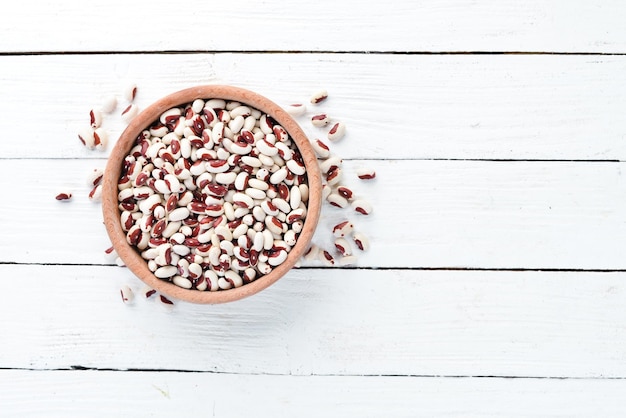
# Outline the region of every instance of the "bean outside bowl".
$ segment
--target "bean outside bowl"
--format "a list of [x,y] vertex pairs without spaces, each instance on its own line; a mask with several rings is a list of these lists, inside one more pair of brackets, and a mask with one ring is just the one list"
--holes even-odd
[[[102,207],[105,227],[114,248],[127,267],[140,279],[150,287],[170,298],[203,304],[214,304],[235,301],[254,294],[270,286],[286,274],[303,254],[309,244],[318,223],[321,205],[321,177],[315,154],[305,134],[295,120],[279,106],[270,100],[254,92],[233,86],[207,85],[185,89],[169,95],[158,100],[137,115],[123,132],[111,152],[106,168],[103,180]],[[270,116],[285,129],[301,153],[306,170],[309,197],[307,205],[307,213],[303,228],[285,261],[270,272],[249,283],[231,289],[214,291],[204,291],[182,288],[170,282],[156,277],[148,268],[147,261],[142,258],[138,250],[127,242],[125,233],[121,224],[118,197],[118,181],[122,172],[124,160],[129,153],[140,133],[158,120],[161,114],[171,108],[191,103],[196,99],[210,99],[212,98],[238,102],[253,107]]]

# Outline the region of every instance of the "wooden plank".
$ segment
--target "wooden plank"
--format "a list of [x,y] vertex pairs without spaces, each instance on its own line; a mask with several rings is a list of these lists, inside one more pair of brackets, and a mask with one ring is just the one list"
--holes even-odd
[[[626,71],[626,56],[566,56],[490,55],[482,56],[430,55],[426,56],[341,54],[230,54],[150,55],[122,55],[0,56],[0,90],[5,98],[0,105],[0,122],[9,127],[36,110],[36,125],[42,129],[7,131],[0,138],[4,145],[0,154],[4,158],[101,158],[107,155],[83,149],[75,135],[87,123],[89,109],[110,93],[120,95],[127,81],[135,81],[139,87],[137,103],[142,109],[160,97],[186,87],[210,83],[232,84],[254,90],[283,105],[309,99],[311,93],[321,88],[329,90],[330,98],[322,107],[309,106],[309,117],[316,112],[327,112],[332,118],[346,122],[349,134],[333,148],[345,158],[604,160],[626,160],[626,143],[623,139],[626,121],[622,116],[626,103],[626,85],[619,80]],[[127,105],[122,98],[115,115],[105,116],[104,126],[114,141],[125,127],[118,115]],[[326,138],[326,130],[311,127],[308,117],[299,120],[311,138]]]
[[0,336],[0,368],[68,369],[72,367],[115,369],[181,370],[252,374],[319,375],[519,376],[524,377],[626,378],[626,330],[626,277],[625,273],[505,272],[384,270],[351,270],[299,269],[258,295],[231,304],[212,306],[177,303],[169,313],[154,301],[137,298],[133,306],[123,306],[118,287],[127,283],[138,293],[142,286],[127,270],[113,267],[2,265],[0,279]]
[[[374,213],[367,218],[348,209],[341,210],[325,203],[314,243],[332,249],[331,228],[344,219],[353,219],[357,228],[370,237],[372,250],[360,256],[359,265],[365,267],[389,267],[543,269],[626,269],[626,225],[623,221],[626,205],[624,197],[623,163],[436,161],[373,161],[352,160],[344,162],[344,183],[352,187],[357,195],[371,200]],[[0,241],[0,262],[99,264],[104,263],[103,250],[110,245],[102,224],[100,206],[89,201],[85,177],[93,167],[102,166],[102,160],[5,160],[0,167],[0,189],[10,191],[11,196],[0,208],[0,224],[5,238]],[[356,179],[355,170],[366,165],[377,170],[377,179],[371,183]],[[67,185],[76,197],[69,203],[58,202],[53,197]],[[27,187],[15,187],[16,173]]]
[[389,3],[369,3],[358,8],[353,2],[318,1],[314,5],[298,2],[265,1],[262,6],[251,0],[239,0],[222,7],[210,2],[196,2],[175,8],[168,1],[126,2],[119,0],[93,2],[87,7],[77,0],[55,4],[38,0],[25,0],[6,11],[3,30],[7,36],[0,37],[0,52],[61,51],[166,51],[170,50],[265,51],[311,50],[316,51],[533,51],[556,52],[626,52],[626,35],[620,18],[624,13],[624,2],[595,0],[582,3],[562,0],[547,2],[536,0],[526,2],[485,0],[474,2],[458,0],[432,1],[396,1]]
[[135,373],[78,371],[36,371],[2,370],[0,374],[0,400],[4,410],[12,416],[48,416],[81,417],[95,413],[105,416],[191,416],[198,415],[220,417],[264,416],[281,417],[357,416],[362,417],[480,417],[586,417],[590,416],[621,417],[626,407],[623,395],[626,383],[622,380],[470,379],[407,377],[271,376],[153,372]]

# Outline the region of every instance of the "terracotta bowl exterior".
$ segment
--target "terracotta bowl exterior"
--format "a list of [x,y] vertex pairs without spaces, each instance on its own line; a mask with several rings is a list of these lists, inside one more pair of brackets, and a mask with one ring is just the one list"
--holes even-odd
[[[308,139],[296,121],[279,106],[265,97],[251,91],[237,87],[220,85],[207,85],[185,89],[169,95],[157,101],[138,114],[123,132],[111,152],[106,168],[103,180],[102,209],[105,227],[114,248],[129,269],[146,284],[160,293],[170,298],[203,304],[214,304],[235,301],[257,293],[271,285],[288,273],[307,248],[314,233],[319,219],[321,204],[321,176],[316,157]],[[136,249],[127,243],[126,235],[121,226],[118,204],[118,182],[124,161],[139,134],[157,120],[162,113],[170,108],[193,102],[196,99],[208,99],[215,98],[236,101],[249,105],[269,115],[285,128],[300,151],[306,167],[309,190],[309,199],[307,205],[307,215],[303,229],[299,235],[296,245],[291,249],[285,262],[275,268],[272,272],[238,288],[210,292],[182,288],[170,282],[157,278],[148,268],[147,263],[140,255]]]

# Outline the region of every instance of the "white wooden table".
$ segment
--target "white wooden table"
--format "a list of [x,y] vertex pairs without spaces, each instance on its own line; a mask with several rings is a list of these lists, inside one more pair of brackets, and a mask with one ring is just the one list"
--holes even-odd
[[[0,38],[1,145],[0,160],[0,416],[242,416],[451,417],[624,416],[626,412],[626,160],[626,7],[622,1],[398,1],[394,2],[318,1],[311,3],[275,1],[185,2],[78,1],[52,2],[22,0],[3,10]],[[305,100],[318,88],[326,88],[331,96],[322,109],[346,122],[349,134],[332,149],[343,158],[348,178],[363,164],[377,169],[375,183],[347,182],[373,202],[375,214],[358,224],[371,237],[372,247],[353,269],[310,267],[295,270],[263,293],[235,303],[208,307],[177,302],[172,312],[139,297],[131,307],[120,302],[119,288],[126,283],[138,291],[142,284],[128,271],[104,260],[103,250],[110,246],[101,221],[100,206],[87,199],[86,172],[105,165],[107,154],[84,149],[75,137],[91,106],[110,93],[119,95],[127,81],[137,82],[140,109],[175,90],[207,83],[224,83],[252,89],[282,104]],[[103,124],[114,139],[124,129],[118,111]],[[344,215],[325,205],[320,232]],[[75,192],[73,201],[64,205],[53,198],[65,186]],[[302,124],[310,135],[319,135],[304,118]]]

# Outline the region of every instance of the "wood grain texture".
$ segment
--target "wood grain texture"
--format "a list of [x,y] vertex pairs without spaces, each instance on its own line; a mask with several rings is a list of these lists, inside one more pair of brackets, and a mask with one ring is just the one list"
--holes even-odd
[[[294,417],[424,417],[443,416],[452,418],[483,417],[585,417],[589,416],[622,417],[626,403],[622,395],[626,384],[623,380],[472,379],[405,377],[284,376],[231,375],[161,372],[130,373],[102,371],[4,371],[0,373],[0,402],[3,406],[0,416],[84,417],[97,411],[100,416],[164,417],[179,416],[209,416],[222,418],[249,416]],[[454,401],[450,402],[450,394],[454,394]]]
[[[365,267],[390,267],[544,269],[626,269],[625,185],[622,175],[623,163],[439,161],[420,161],[344,160],[344,183],[353,188],[356,194],[371,201],[375,211],[367,218],[348,209],[340,210],[325,203],[313,242],[328,249],[332,248],[330,232],[334,225],[345,219],[353,220],[357,228],[370,237],[372,250],[359,256],[359,265]],[[0,226],[9,239],[0,240],[0,262],[95,264],[104,264],[103,251],[110,245],[102,224],[100,205],[89,201],[85,178],[92,168],[103,166],[103,160],[5,160],[0,167],[0,188],[12,191],[12,199],[0,206]],[[371,167],[377,171],[377,179],[368,183],[357,179],[355,172],[359,167]],[[54,200],[54,196],[65,187],[74,192],[74,199],[66,204]],[[28,188],[14,188],[14,173],[20,173]],[[26,218],[30,228],[23,226]]]
[[4,138],[2,143],[11,144],[19,139],[19,146],[4,146],[0,152],[2,158],[104,158],[106,154],[83,149],[77,138],[77,131],[88,123],[89,109],[100,104],[102,97],[112,94],[119,95],[119,105],[114,114],[105,116],[103,125],[114,142],[125,126],[118,114],[128,105],[121,96],[124,86],[133,80],[139,87],[136,102],[142,109],[161,97],[184,88],[209,83],[232,84],[255,91],[282,105],[307,100],[314,91],[326,87],[331,97],[321,106],[309,106],[309,116],[298,119],[310,138],[326,138],[326,129],[313,128],[308,118],[315,112],[327,112],[334,120],[343,120],[348,126],[347,137],[333,147],[343,158],[433,159],[626,160],[626,119],[622,116],[626,103],[626,85],[620,81],[626,70],[626,56],[491,55],[487,56],[428,55],[270,54],[236,54],[146,55],[120,55],[0,56],[0,91],[13,99],[0,102],[0,123],[9,125],[22,116],[24,109],[37,109],[37,124],[47,128]]
[[1,52],[62,51],[164,51],[172,50],[263,51],[397,51],[404,52],[429,51],[626,52],[626,33],[620,18],[624,12],[624,3],[616,0],[576,2],[562,0],[546,2],[535,0],[522,2],[489,0],[473,1],[452,0],[438,1],[426,0],[416,1],[406,0],[361,4],[351,1],[320,0],[313,4],[301,2],[264,1],[260,8],[258,2],[247,0],[230,1],[227,7],[211,2],[196,2],[175,8],[169,1],[91,1],[88,6],[78,0],[55,4],[39,0],[25,0],[6,10],[4,31],[13,36],[1,38],[0,47]]
[[367,375],[376,381],[378,375],[463,376],[518,376],[601,378],[626,376],[626,312],[626,277],[624,273],[511,272],[297,269],[265,291],[246,299],[223,305],[197,305],[178,302],[170,313],[152,299],[146,300],[138,295],[133,306],[124,306],[119,295],[120,285],[129,284],[138,294],[142,286],[127,270],[115,267],[3,265],[0,280],[0,336],[0,368],[68,369],[74,366],[115,370],[136,369],[205,371],[225,373],[298,375]]

